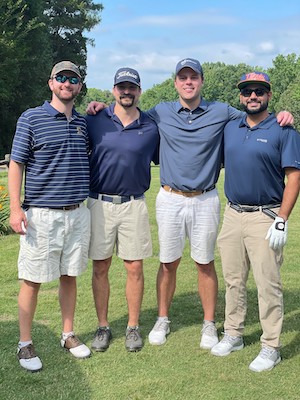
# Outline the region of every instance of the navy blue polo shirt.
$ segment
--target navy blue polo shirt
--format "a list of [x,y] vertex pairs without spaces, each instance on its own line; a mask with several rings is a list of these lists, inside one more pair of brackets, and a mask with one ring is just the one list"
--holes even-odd
[[18,120],[11,153],[11,159],[19,163],[25,164],[25,198],[23,204],[42,207],[60,207],[79,203],[87,198],[89,191],[88,139],[85,119],[73,109],[71,120],[67,119],[65,115],[59,112],[47,101],[41,106],[26,110]]
[[283,197],[285,173],[284,168],[290,167],[300,169],[300,137],[299,133],[290,127],[280,127],[274,114],[272,114],[255,127],[250,128],[246,121],[246,116],[239,120],[229,122],[226,126],[224,132],[225,170],[225,194],[229,201],[236,204],[253,205],[263,205],[281,203]]
[[164,102],[160,103],[146,113],[158,124],[161,143],[160,144],[160,172],[162,185],[168,185],[173,188],[184,191],[201,190],[207,189],[217,182],[219,175],[223,154],[223,131],[226,124],[229,120],[241,117],[242,112],[224,103],[216,102],[208,102],[202,98],[200,105],[194,110],[184,109],[179,101],[173,102]]
[[86,118],[91,151],[90,156],[90,168],[91,172],[90,181],[90,190],[96,193],[122,195],[126,196],[135,195],[141,195],[150,187],[151,171],[150,165],[152,160],[156,165],[158,162],[159,140],[157,125],[145,113],[140,111],[140,117],[128,126],[124,127],[119,119],[114,113],[114,103],[94,116],[88,115]]

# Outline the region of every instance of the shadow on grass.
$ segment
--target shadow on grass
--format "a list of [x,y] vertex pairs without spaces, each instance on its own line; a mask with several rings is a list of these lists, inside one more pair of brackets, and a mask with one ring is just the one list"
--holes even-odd
[[[174,333],[187,327],[199,326],[199,334],[197,341],[200,337],[200,332],[203,319],[203,312],[197,291],[175,295],[171,306],[169,318],[171,321],[171,332]],[[257,298],[257,292],[255,288],[250,288],[247,293],[248,295],[248,310],[245,323],[245,332],[244,339],[246,345],[255,344],[259,345],[262,332],[260,327]],[[285,314],[282,334],[286,334],[300,332],[299,292],[286,289],[284,292]],[[144,340],[147,340],[147,337],[155,322],[157,315],[157,308],[146,308],[147,306],[143,303],[140,319],[140,324]],[[218,301],[216,313],[216,320],[218,328],[218,333],[221,337],[223,330],[225,299],[225,290],[220,290],[218,294]],[[282,353],[285,359],[295,357],[300,351],[300,333],[298,333],[290,343],[283,343]],[[110,325],[112,329],[114,339],[124,337],[127,321],[127,314],[119,318],[112,320]],[[94,331],[88,334],[93,335]]]
[[17,321],[0,322],[1,342],[0,388],[1,399],[10,400],[41,398],[42,399],[91,399],[91,391],[81,368],[81,363],[89,362],[86,360],[76,360],[69,354],[60,347],[59,337],[55,336],[52,331],[43,325],[34,323],[33,328],[33,332],[36,349],[43,363],[43,367],[42,371],[35,373],[31,373],[20,367],[16,355],[16,346],[19,334]]

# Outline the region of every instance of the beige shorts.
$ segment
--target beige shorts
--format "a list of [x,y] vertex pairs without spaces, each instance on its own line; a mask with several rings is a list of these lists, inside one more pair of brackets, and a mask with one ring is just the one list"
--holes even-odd
[[87,268],[88,258],[88,251],[90,236],[90,212],[84,205],[74,210],[68,211],[56,210],[44,208],[31,207],[25,212],[28,224],[26,235],[20,236],[20,250],[18,264],[18,277],[32,282],[40,283],[53,281],[63,275],[74,276],[78,276]]
[[105,260],[113,255],[114,248],[116,248],[116,255],[122,259],[130,261],[144,259],[152,255],[152,246],[149,221],[147,206],[144,198],[133,200],[120,204],[115,204],[98,199],[88,198],[87,206],[90,210],[91,214],[91,239],[89,253],[89,257],[94,260]]

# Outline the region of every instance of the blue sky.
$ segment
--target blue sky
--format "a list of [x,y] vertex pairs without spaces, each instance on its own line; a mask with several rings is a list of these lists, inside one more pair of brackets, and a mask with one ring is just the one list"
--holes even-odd
[[95,47],[88,47],[87,73],[87,87],[104,90],[112,88],[114,74],[118,68],[126,66],[137,69],[141,75],[142,87],[145,90],[170,78],[178,61],[187,57],[197,58],[201,62],[223,62],[227,64],[247,63],[251,66],[272,67],[272,61],[279,54],[286,55],[292,53],[300,54],[300,0],[264,0],[258,1],[226,0],[213,0],[204,2],[200,0],[134,0],[128,1],[110,0],[96,1],[104,5],[101,23],[87,35],[95,39]]

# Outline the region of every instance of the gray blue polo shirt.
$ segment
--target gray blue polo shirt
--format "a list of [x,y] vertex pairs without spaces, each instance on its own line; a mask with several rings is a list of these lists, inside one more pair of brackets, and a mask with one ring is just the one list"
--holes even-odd
[[229,122],[225,128],[224,134],[225,168],[225,194],[229,201],[235,204],[252,205],[259,205],[276,204],[281,203],[283,197],[285,174],[284,168],[290,167],[300,169],[300,137],[299,133],[290,127],[280,127],[274,114],[271,115],[255,127],[250,128],[246,121],[246,116],[241,119]]
[[223,156],[223,134],[224,128],[228,121],[241,117],[242,112],[224,103],[216,102],[209,102],[202,99],[200,105],[194,110],[184,109],[179,101],[173,102],[164,102],[160,103],[146,113],[158,124],[160,139],[160,163],[161,185],[168,185],[173,188],[184,191],[201,190],[207,189],[216,183],[218,179]]

